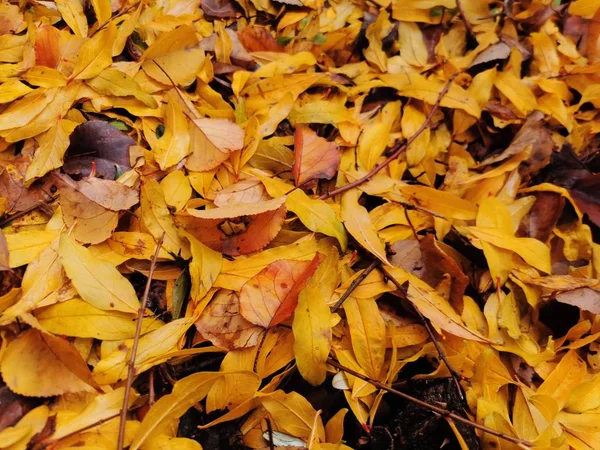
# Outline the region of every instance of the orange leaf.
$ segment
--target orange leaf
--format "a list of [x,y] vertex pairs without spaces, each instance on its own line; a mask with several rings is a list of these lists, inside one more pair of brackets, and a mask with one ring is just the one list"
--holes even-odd
[[341,157],[338,145],[318,136],[316,132],[306,126],[300,125],[295,130],[294,150],[295,160],[292,170],[296,185],[297,186],[311,179],[331,179],[337,172]]
[[232,256],[251,253],[260,250],[270,243],[280,231],[286,214],[285,197],[251,204],[239,204],[232,206],[207,210],[189,210],[176,216],[175,219],[178,224],[204,244],[213,249]]
[[240,314],[250,322],[268,328],[283,322],[292,314],[298,302],[298,295],[315,271],[321,260],[321,256],[318,252],[311,262],[305,261],[283,260],[275,261],[245,283],[240,292]]
[[249,52],[259,52],[263,51],[276,52],[282,52],[284,51],[283,47],[279,45],[277,41],[273,36],[266,28],[258,26],[253,27],[251,26],[247,26],[237,33],[240,41],[244,48]]
[[210,340],[214,345],[228,349],[250,347],[258,344],[260,336],[265,331],[260,327],[248,322],[245,318],[240,315],[240,303],[238,295],[235,292],[227,290],[220,290],[215,296],[203,312],[199,319],[195,324],[198,331],[204,338]]

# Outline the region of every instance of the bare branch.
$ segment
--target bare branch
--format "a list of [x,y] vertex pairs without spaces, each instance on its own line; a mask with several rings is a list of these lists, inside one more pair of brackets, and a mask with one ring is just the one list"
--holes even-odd
[[362,282],[379,264],[379,260],[375,260],[354,280],[348,288],[342,295],[338,301],[331,308],[332,313],[336,312],[342,305],[343,303]]
[[528,447],[534,447],[532,442],[504,434],[486,426],[479,424],[450,411],[428,403],[410,395],[397,390],[367,376],[341,365],[336,361],[332,359],[328,359],[327,363],[351,375],[361,379],[375,386],[380,389],[387,391],[427,409],[440,416],[451,419],[492,435],[510,442]]
[[118,441],[118,450],[123,450],[125,434],[126,420],[129,400],[135,369],[135,360],[141,332],[144,314],[148,300],[151,283],[156,266],[157,259],[165,237],[165,232],[157,243],[156,251],[153,256],[143,296],[141,302],[136,323],[136,328],[132,346],[130,359],[128,363],[128,371],[122,410],[121,408]]
[[458,76],[459,72],[455,72],[450,78],[440,93],[436,101],[426,119],[419,129],[403,144],[397,144],[392,148],[393,152],[385,161],[377,165],[365,176],[319,197],[322,201],[345,192],[366,182],[386,167],[408,148],[408,146],[420,136],[430,124],[436,111],[437,111],[443,98],[450,88],[454,79]]

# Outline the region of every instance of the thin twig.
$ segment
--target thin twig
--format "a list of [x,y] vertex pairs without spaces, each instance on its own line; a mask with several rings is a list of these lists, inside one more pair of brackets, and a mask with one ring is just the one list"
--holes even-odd
[[341,307],[343,303],[362,282],[380,263],[379,260],[375,260],[354,280],[348,288],[342,295],[338,301],[331,307],[331,312],[333,313],[337,311]]
[[408,214],[408,208],[404,207],[404,214],[407,221],[410,227],[414,237],[417,242],[421,241],[420,240],[416,230]]
[[[461,375],[451,366],[439,344],[439,343],[427,318],[421,313],[417,307],[413,307],[419,316],[421,322],[425,327],[428,334],[437,351],[439,357],[447,368],[456,386],[460,398],[465,401],[463,390],[460,384]],[[379,269],[384,275],[388,279],[396,286],[396,288],[406,296],[406,290],[399,281],[384,268],[380,267]]]
[[129,400],[135,369],[135,360],[142,328],[143,318],[149,295],[151,283],[159,254],[166,233],[163,233],[157,244],[155,252],[152,259],[150,268],[145,288],[138,313],[136,324],[136,329],[132,346],[130,359],[128,363],[128,371],[126,384],[122,410],[121,408],[118,441],[118,450],[123,450],[125,434],[126,420]]
[[36,210],[36,209],[44,207],[46,205],[51,203],[57,199],[58,195],[57,194],[52,196],[48,199],[44,201],[41,201],[33,205],[22,211],[16,213],[6,218],[0,222],[0,228],[7,226],[15,220],[24,216]]
[[429,125],[435,113],[438,109],[443,98],[450,88],[454,79],[458,76],[459,72],[455,72],[450,78],[438,96],[436,101],[426,119],[419,129],[403,144],[397,144],[392,149],[392,154],[383,162],[377,165],[368,173],[364,176],[335,190],[321,196],[320,199],[324,200],[345,192],[370,180],[375,175],[397,158],[402,153],[407,149],[409,145],[417,139],[425,130]]
[[461,0],[456,0],[456,3],[459,14],[462,20],[469,35],[470,35],[475,38],[475,32],[474,34],[473,28],[470,22],[468,21],[464,11],[464,8],[462,6]]
[[426,402],[410,395],[397,390],[369,377],[344,366],[332,359],[328,359],[327,363],[351,375],[361,379],[381,389],[394,394],[427,409],[440,416],[452,419],[456,421],[510,442],[528,447],[533,447],[533,443],[529,441],[511,436],[505,434],[483,425],[479,424],[450,411]]
[[267,417],[266,419],[268,432],[269,440],[269,449],[271,450],[275,450],[275,447],[273,439],[273,430],[271,422],[269,418]]
[[149,405],[152,406],[155,402],[155,397],[156,397],[155,393],[154,378],[154,368],[150,370],[149,377]]

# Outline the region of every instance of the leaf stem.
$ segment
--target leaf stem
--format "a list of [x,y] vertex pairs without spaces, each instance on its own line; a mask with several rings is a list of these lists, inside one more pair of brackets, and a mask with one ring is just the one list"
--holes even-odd
[[529,441],[511,436],[505,434],[488,427],[475,422],[443,408],[433,405],[403,392],[397,390],[369,377],[344,366],[340,364],[336,361],[330,358],[327,363],[351,375],[361,379],[381,389],[396,395],[431,411],[439,416],[446,417],[479,430],[510,442],[528,447],[533,447],[533,443]]
[[392,154],[383,162],[377,165],[368,173],[364,176],[354,181],[319,197],[321,200],[325,200],[345,192],[366,182],[386,167],[408,148],[408,146],[420,136],[430,124],[431,120],[438,109],[443,98],[450,88],[454,80],[460,72],[455,72],[450,78],[439,94],[437,99],[426,119],[419,129],[403,144],[396,144],[392,149]]
[[131,350],[131,355],[128,364],[128,372],[124,395],[123,404],[120,415],[119,431],[118,438],[118,450],[123,450],[129,399],[135,370],[135,360],[141,332],[144,314],[148,300],[152,278],[156,267],[157,259],[165,237],[164,231],[157,244],[156,249],[152,259],[150,268],[145,288],[138,313],[134,338]]

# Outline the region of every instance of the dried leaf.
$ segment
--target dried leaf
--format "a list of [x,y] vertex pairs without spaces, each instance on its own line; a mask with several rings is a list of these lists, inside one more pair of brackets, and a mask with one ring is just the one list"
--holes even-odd
[[295,160],[292,172],[297,187],[298,186],[312,179],[330,179],[336,174],[340,161],[340,154],[338,145],[332,142],[329,142],[319,136],[309,128],[304,126],[297,126],[295,133],[294,150]]
[[298,301],[298,295],[318,266],[320,257],[316,256],[311,263],[303,261],[282,260],[272,263],[247,282],[241,289],[239,298],[240,306],[240,314],[251,323],[267,328],[274,326],[284,321],[293,313]]

